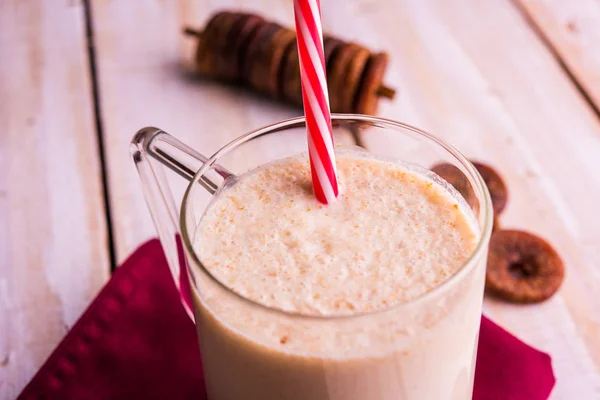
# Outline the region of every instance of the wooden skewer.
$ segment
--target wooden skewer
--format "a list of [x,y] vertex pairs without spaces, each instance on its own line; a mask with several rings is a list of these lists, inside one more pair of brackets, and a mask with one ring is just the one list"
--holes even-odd
[[385,85],[381,85],[377,90],[376,94],[381,97],[384,97],[389,99],[393,99],[396,93],[396,90]]
[[183,31],[184,33],[185,34],[189,36],[201,37],[203,33],[202,31],[199,31],[190,27],[185,27]]

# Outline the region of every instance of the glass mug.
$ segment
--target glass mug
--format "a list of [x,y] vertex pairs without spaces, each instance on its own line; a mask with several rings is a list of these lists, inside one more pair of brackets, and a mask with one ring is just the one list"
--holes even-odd
[[[307,151],[304,140],[288,140],[292,136],[305,137],[305,123],[303,118],[287,120],[242,135],[208,158],[203,156],[160,129],[144,128],[135,135],[131,146],[132,156],[139,172],[145,196],[183,304],[196,325],[209,400],[328,400],[471,399],[488,247],[492,223],[491,201],[484,182],[471,163],[453,147],[418,129],[395,121],[359,115],[333,115],[332,120],[336,143],[343,143],[342,135],[352,134],[361,138],[394,136],[396,145],[385,148],[375,155],[402,161],[429,173],[427,167],[440,162],[451,163],[463,172],[477,199],[472,206],[474,220],[482,234],[474,253],[455,274],[431,291],[413,300],[378,311],[347,316],[316,316],[286,312],[259,304],[237,294],[215,278],[201,262],[192,244],[198,223],[217,192],[235,180],[235,176],[270,161]],[[178,215],[162,166],[167,166],[189,181]],[[302,344],[289,347],[288,338]]]

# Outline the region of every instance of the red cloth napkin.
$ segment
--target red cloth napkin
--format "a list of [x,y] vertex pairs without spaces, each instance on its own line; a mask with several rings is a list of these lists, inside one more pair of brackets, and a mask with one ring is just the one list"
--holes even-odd
[[[83,400],[92,399],[187,399],[206,400],[199,348],[193,324],[183,309],[158,240],[152,240],[139,248],[114,274],[109,282],[19,396],[22,400],[45,399]],[[526,345],[486,318],[482,316],[475,381],[474,400],[546,400],[555,382],[549,356]]]

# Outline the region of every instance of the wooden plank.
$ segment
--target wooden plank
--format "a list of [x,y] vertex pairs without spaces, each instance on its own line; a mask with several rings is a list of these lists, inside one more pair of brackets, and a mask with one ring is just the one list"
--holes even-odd
[[[502,222],[510,226],[524,227],[540,233],[557,245],[569,268],[561,295],[540,306],[514,307],[487,301],[487,313],[531,344],[552,353],[559,381],[555,394],[559,398],[594,398],[599,387],[598,314],[598,259],[593,246],[599,235],[594,199],[599,193],[594,155],[600,150],[598,121],[546,49],[510,3],[485,2],[467,1],[449,6],[440,1],[427,3],[408,1],[377,6],[365,1],[349,3],[346,7],[324,2],[325,29],[391,51],[394,59],[389,78],[401,88],[401,98],[393,105],[384,105],[381,114],[419,125],[450,140],[467,154],[499,166],[510,185],[513,197]],[[210,82],[192,82],[180,74],[179,64],[191,51],[179,33],[182,25],[203,23],[217,3],[183,1],[176,4],[149,0],[138,3],[94,1],[96,45],[99,57],[100,84],[111,186],[111,203],[116,225],[118,256],[120,260],[142,240],[155,234],[144,205],[135,173],[125,151],[131,135],[141,126],[153,124],[166,129],[203,152],[210,153],[245,130],[300,113]],[[291,25],[291,10],[288,4],[264,0],[252,6]],[[226,8],[244,4],[231,0],[217,5]],[[387,143],[368,143],[376,151],[391,145]],[[582,192],[581,182],[585,182],[587,192]],[[142,23],[132,23],[132,15]]]
[[0,155],[0,399],[12,399],[16,396],[93,298],[108,276],[109,268],[106,225],[102,194],[99,157],[87,60],[83,6],[80,2],[49,2],[41,0],[3,2],[0,6]]
[[587,94],[597,109],[600,109],[600,51],[600,2],[593,0],[566,1],[562,0],[514,0],[540,32],[564,63],[573,77]]
[[[100,93],[105,133],[105,139],[117,257],[120,261],[144,240],[156,234],[143,199],[140,184],[132,162],[127,153],[129,142],[137,130],[148,125],[160,127],[208,156],[239,135],[264,125],[301,114],[301,110],[290,108],[221,84],[193,79],[185,72],[188,62],[193,56],[193,41],[182,34],[182,28],[187,25],[202,27],[207,19],[218,7],[239,9],[244,7],[244,1],[190,1],[168,2],[153,0],[130,2],[95,0],[93,4],[94,33],[98,62]],[[288,3],[263,0],[253,3],[256,10],[266,11],[264,16],[274,18],[289,25],[293,23],[293,9]],[[306,140],[303,133],[299,132],[267,147],[257,143],[257,155],[266,152],[284,152]],[[182,193],[183,181],[176,177],[173,184],[178,195]]]
[[[567,266],[566,279],[559,295],[544,304],[529,306],[514,306],[487,299],[485,308],[488,315],[527,342],[550,353],[558,379],[554,399],[600,398],[600,296],[600,256],[597,245],[600,235],[600,210],[596,204],[600,194],[600,125],[594,112],[539,38],[511,3],[493,0],[419,1],[406,0],[377,6],[369,2],[355,2],[343,8],[323,1],[324,29],[391,51],[392,65],[388,75],[390,83],[400,88],[401,97],[391,104],[384,104],[381,111],[383,115],[419,126],[453,143],[469,157],[483,160],[497,166],[507,180],[511,193],[511,200],[501,222],[506,226],[528,229],[545,237],[557,247]],[[367,135],[363,139],[371,150],[384,153],[394,148],[393,139],[373,141]]]

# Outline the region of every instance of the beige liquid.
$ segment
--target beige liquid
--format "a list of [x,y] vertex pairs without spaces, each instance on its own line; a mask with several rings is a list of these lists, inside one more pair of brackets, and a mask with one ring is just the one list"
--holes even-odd
[[[219,194],[201,221],[194,244],[201,261],[215,278],[240,296],[285,313],[252,306],[212,284],[200,283],[194,299],[209,400],[268,400],[272,399],[315,400],[470,399],[483,285],[483,269],[475,269],[442,292],[417,300],[457,272],[474,250],[480,237],[470,211],[437,180],[398,164],[368,158],[359,154],[340,154],[337,163],[341,193],[334,205],[321,206],[312,195],[308,160],[303,156],[281,160],[250,172]],[[342,318],[364,313],[369,314],[358,318]],[[315,318],[290,316],[295,313]]]

